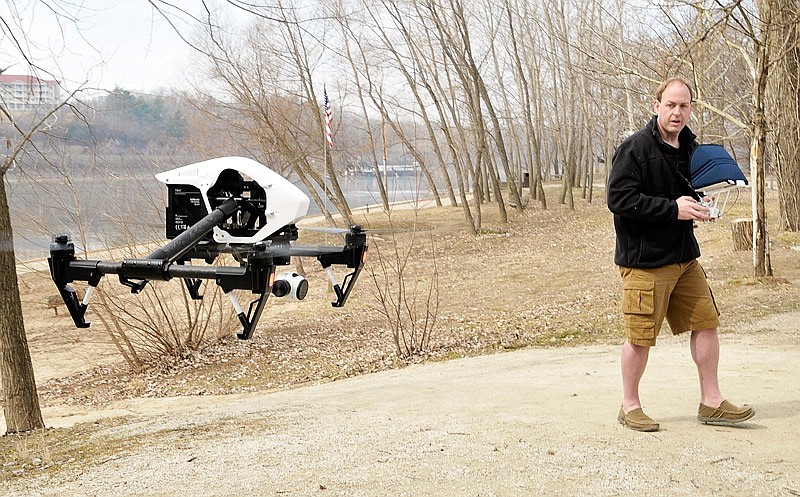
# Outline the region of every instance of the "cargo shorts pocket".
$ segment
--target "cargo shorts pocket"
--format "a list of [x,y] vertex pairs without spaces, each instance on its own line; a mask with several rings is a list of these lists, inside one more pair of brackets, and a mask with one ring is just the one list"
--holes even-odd
[[641,338],[652,338],[655,336],[654,303],[654,282],[650,281],[624,281],[623,287],[622,311],[624,315],[627,327]]

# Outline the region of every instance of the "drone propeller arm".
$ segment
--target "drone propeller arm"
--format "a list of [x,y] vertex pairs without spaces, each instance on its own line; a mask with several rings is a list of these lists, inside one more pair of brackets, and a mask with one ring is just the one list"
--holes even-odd
[[[168,280],[172,278],[207,279],[214,280],[226,293],[236,289],[248,290],[261,295],[263,300],[261,304],[248,320],[250,327],[244,329],[243,334],[251,334],[263,308],[264,294],[270,293],[270,280],[275,268],[272,256],[265,252],[255,252],[249,256],[249,263],[244,266],[233,267],[223,266],[195,266],[173,263],[164,259],[125,259],[120,262],[75,259],[74,245],[66,235],[58,235],[50,246],[51,255],[48,259],[52,278],[77,328],[85,328],[90,326],[85,317],[91,295],[104,274],[117,274],[122,283],[132,287],[132,293],[138,293],[148,280]],[[89,285],[83,301],[79,301],[76,291],[70,284],[75,281],[86,281]],[[131,279],[141,279],[138,283]]]
[[241,203],[234,198],[228,198],[209,214],[204,217],[169,242],[164,246],[158,249],[148,256],[147,259],[165,259],[173,262],[189,251],[215,227],[241,209]]

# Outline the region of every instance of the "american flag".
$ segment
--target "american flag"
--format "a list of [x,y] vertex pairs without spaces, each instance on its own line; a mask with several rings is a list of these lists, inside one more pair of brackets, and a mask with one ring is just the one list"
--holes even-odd
[[333,118],[329,100],[326,88],[323,88],[324,98],[325,124],[326,139],[329,147],[333,149],[332,126]]

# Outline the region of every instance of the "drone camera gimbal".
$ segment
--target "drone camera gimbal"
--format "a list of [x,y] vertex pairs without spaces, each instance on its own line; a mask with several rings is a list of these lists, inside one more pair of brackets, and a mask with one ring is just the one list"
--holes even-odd
[[[310,200],[305,194],[284,178],[257,162],[242,157],[223,157],[179,168],[156,175],[168,188],[168,206],[166,210],[166,235],[169,241],[146,257],[124,259],[118,262],[76,259],[74,245],[67,235],[56,235],[51,244],[49,262],[52,278],[76,326],[81,329],[90,326],[85,317],[92,294],[104,275],[116,273],[121,284],[129,287],[134,294],[141,292],[149,281],[182,278],[192,299],[202,299],[199,289],[203,280],[214,280],[228,297],[242,325],[242,331],[236,335],[242,339],[250,339],[270,294],[302,301],[308,292],[308,282],[299,274],[287,270],[276,276],[276,266],[289,265],[292,257],[315,257],[327,273],[336,296],[331,306],[343,307],[365,262],[367,252],[366,233],[357,225],[346,231],[344,246],[302,246],[293,244],[299,238],[296,222],[306,214]],[[258,296],[245,312],[232,290],[246,290]],[[240,266],[210,266],[223,253],[231,254]],[[332,266],[344,266],[351,270],[339,285]],[[82,301],[71,284],[75,281],[85,281],[88,285]],[[194,260],[201,260],[210,265],[185,264]]]

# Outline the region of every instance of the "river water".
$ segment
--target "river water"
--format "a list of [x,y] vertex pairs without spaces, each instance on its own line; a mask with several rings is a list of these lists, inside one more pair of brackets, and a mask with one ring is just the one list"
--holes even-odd
[[[49,255],[49,244],[54,234],[68,234],[79,249],[83,246],[82,239],[92,249],[131,244],[164,238],[164,210],[167,200],[167,188],[149,173],[116,175],[103,173],[102,176],[89,174],[65,176],[27,177],[16,174],[7,174],[6,183],[14,232],[14,247],[17,260],[43,259]],[[379,188],[374,176],[358,175],[340,178],[340,183],[351,208],[381,204]],[[429,197],[431,193],[423,175],[402,175],[386,178],[390,202],[412,201],[416,199]],[[307,216],[318,215],[321,209],[312,202]]]

